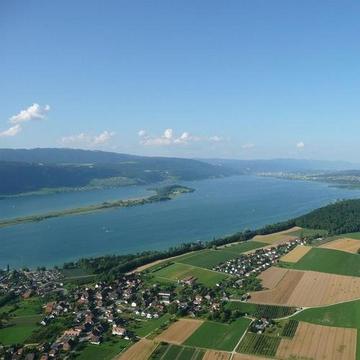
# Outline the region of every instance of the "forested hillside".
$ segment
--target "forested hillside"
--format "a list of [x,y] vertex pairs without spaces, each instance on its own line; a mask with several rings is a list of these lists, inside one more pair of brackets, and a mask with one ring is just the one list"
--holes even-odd
[[295,219],[295,224],[305,228],[328,230],[330,234],[337,234],[355,232],[360,231],[360,199],[354,200],[346,200],[335,203],[315,210],[305,215]]
[[115,186],[129,184],[148,184],[169,179],[194,180],[233,175],[237,171],[191,159],[152,157],[144,157],[96,151],[91,151],[67,149],[45,149],[23,150],[0,149],[0,195],[20,193],[39,190],[45,188],[83,187],[90,185],[94,182],[99,186],[105,184]]

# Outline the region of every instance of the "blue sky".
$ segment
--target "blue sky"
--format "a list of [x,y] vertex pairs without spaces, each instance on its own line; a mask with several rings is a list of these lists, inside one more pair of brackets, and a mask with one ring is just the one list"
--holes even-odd
[[0,6],[0,147],[79,147],[151,155],[171,155],[191,157],[264,158],[284,157],[359,160],[360,28],[360,1],[211,1],[82,1],[34,1],[2,0]]

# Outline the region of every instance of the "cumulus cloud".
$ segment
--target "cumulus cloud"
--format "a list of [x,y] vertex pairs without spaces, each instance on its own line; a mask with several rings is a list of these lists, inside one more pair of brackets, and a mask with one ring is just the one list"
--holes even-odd
[[20,124],[17,124],[13,126],[4,131],[0,132],[0,137],[11,137],[15,136],[20,132],[22,131],[22,128]]
[[34,104],[30,106],[26,109],[22,110],[16,115],[10,117],[9,122],[12,124],[18,124],[31,121],[34,120],[40,120],[45,118],[47,113],[51,110],[49,105],[41,106],[39,104],[35,103]]
[[95,146],[93,147],[104,145],[108,143],[115,135],[115,132],[110,132],[106,130],[97,135],[91,135],[84,133],[78,133],[80,134],[66,136],[61,138],[60,142],[64,145],[67,146],[81,146],[90,147]]
[[219,142],[224,139],[218,136],[204,137],[195,136],[186,131],[181,133],[180,135],[176,135],[172,129],[168,128],[159,136],[154,136],[150,135],[144,130],[139,130],[138,134],[141,144],[147,146],[158,146],[181,145],[185,145],[190,143],[203,141],[214,142]]
[[303,141],[301,141],[297,143],[296,146],[298,149],[301,149],[305,147],[305,145]]

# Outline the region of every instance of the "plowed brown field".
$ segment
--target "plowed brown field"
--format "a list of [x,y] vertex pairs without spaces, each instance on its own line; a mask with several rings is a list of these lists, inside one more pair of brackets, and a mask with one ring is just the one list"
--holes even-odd
[[231,354],[231,353],[219,351],[211,350],[207,350],[202,360],[227,360],[230,358]]
[[306,254],[313,248],[309,246],[298,245],[291,251],[287,254],[280,258],[282,259],[279,260],[286,262],[296,263],[297,262]]
[[158,336],[156,338],[157,341],[162,341],[179,345],[183,343],[199,326],[204,322],[200,320],[186,319],[181,319],[174,323],[167,329]]
[[347,238],[343,238],[332,241],[320,246],[322,248],[324,248],[338,250],[353,253],[357,253],[357,252],[360,248],[360,241],[355,239]]
[[356,356],[356,350],[357,330],[355,329],[330,327],[300,322],[294,337],[291,339],[282,339],[277,351],[276,358],[281,359],[302,359],[325,360],[355,360]]
[[354,300],[360,298],[360,278],[309,271],[304,271],[288,270],[280,281],[273,289],[256,292],[251,293],[251,297],[250,302],[265,304],[284,305],[300,307],[306,307],[328,305],[344,301]]
[[262,280],[262,286],[267,289],[272,289],[277,286],[277,285],[283,278],[288,271],[287,269],[275,267],[270,267],[259,275],[258,278]]
[[116,360],[147,360],[156,347],[158,345],[153,341],[145,339],[143,339],[136,343],[118,357],[117,356]]

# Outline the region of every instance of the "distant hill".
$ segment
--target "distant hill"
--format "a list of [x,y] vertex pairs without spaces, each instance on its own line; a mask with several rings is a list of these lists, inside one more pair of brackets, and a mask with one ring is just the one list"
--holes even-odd
[[[146,157],[108,152],[70,149],[40,149],[26,150],[0,149],[0,194],[14,194],[39,190],[45,188],[80,187],[84,187],[99,179],[109,179],[108,184],[147,184],[170,179],[193,180],[229,176],[237,173],[236,170],[196,160],[176,158],[154,157]],[[100,180],[95,184],[101,184]]]
[[235,170],[245,174],[251,174],[268,172],[272,173],[281,172],[289,172],[291,173],[296,172],[319,171],[328,171],[347,170],[360,169],[360,164],[355,164],[343,161],[325,161],[317,160],[295,159],[282,159],[260,160],[243,160],[221,159],[206,159],[205,161],[213,165],[224,166]]

